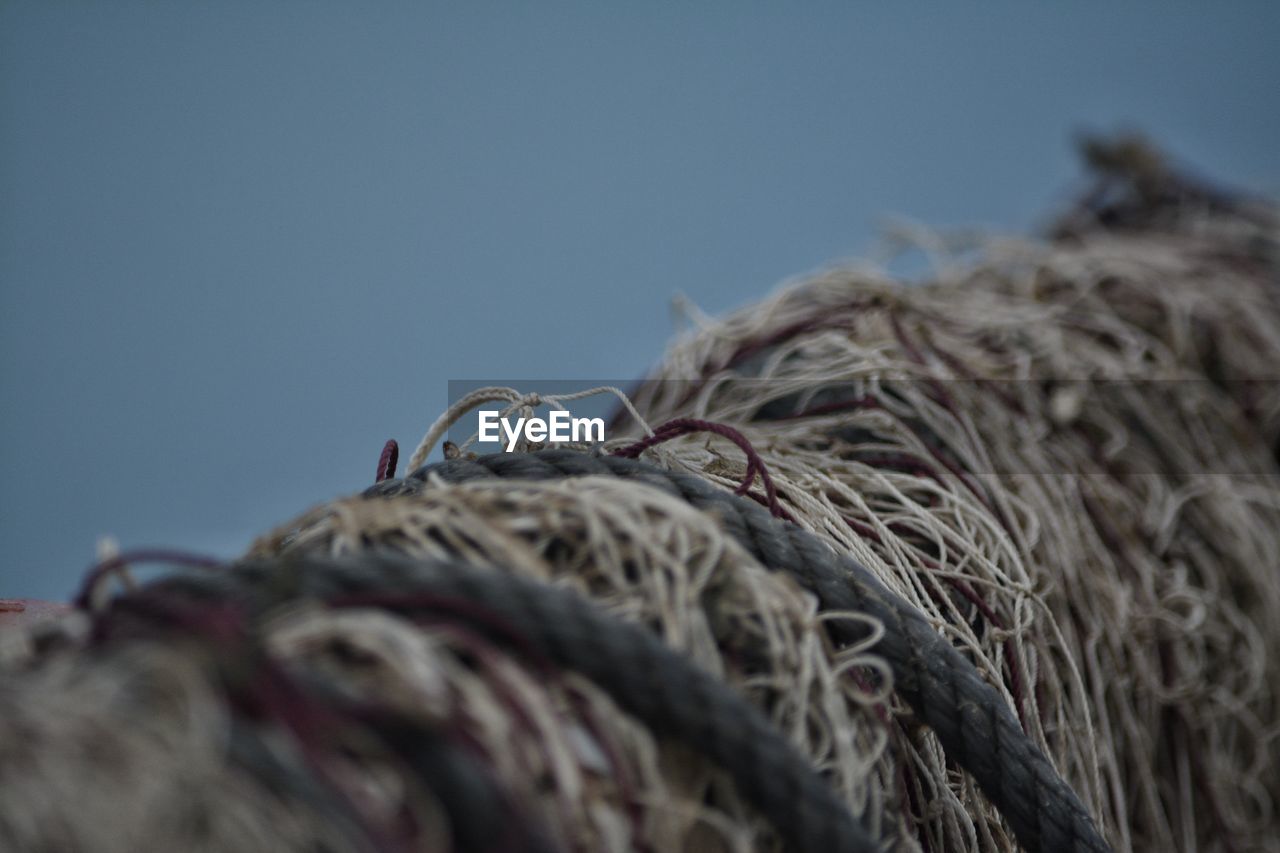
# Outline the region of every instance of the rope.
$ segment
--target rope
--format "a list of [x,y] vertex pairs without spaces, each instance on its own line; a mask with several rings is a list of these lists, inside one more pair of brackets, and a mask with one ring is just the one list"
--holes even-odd
[[[523,654],[582,674],[608,693],[618,705],[657,733],[677,740],[726,771],[747,801],[760,811],[794,850],[869,853],[879,848],[831,789],[760,712],[724,684],[678,655],[647,630],[609,617],[574,592],[516,576],[457,564],[423,562],[385,554],[365,553],[354,559],[293,558],[242,563],[218,573],[189,573],[158,581],[147,587],[148,597],[199,603],[203,609],[220,602],[243,608],[256,620],[283,604],[300,600],[316,600],[340,605],[375,599],[385,608],[410,617],[445,607],[491,639]],[[123,596],[112,605],[117,614],[136,609],[139,596]]]
[[742,433],[727,425],[709,421],[689,418],[677,418],[664,423],[646,438],[613,451],[612,455],[623,458],[635,459],[645,450],[682,435],[698,432],[709,432],[727,438],[742,449],[747,459],[747,468],[742,482],[734,493],[749,496],[749,490],[758,474],[765,488],[764,502],[774,517],[783,517],[785,512],[778,502],[776,487],[760,455]]
[[[886,632],[874,651],[886,658],[893,670],[896,689],[934,732],[952,760],[971,773],[991,801],[1006,817],[1020,842],[1029,851],[1109,851],[1087,810],[1044,755],[1025,735],[1016,717],[967,659],[935,632],[919,611],[889,590],[856,560],[835,554],[824,541],[794,525],[776,519],[759,506],[719,490],[694,477],[670,472],[630,459],[591,456],[559,449],[529,454],[496,454],[472,460],[451,460],[414,471],[404,480],[387,481],[366,491],[367,496],[414,493],[427,487],[433,475],[451,482],[497,477],[534,480],[581,476],[615,476],[655,486],[721,518],[727,531],[771,569],[788,572],[817,596],[824,609],[857,611],[882,620]],[[841,643],[860,640],[857,630],[835,622],[828,627]]]
[[138,549],[122,553],[118,551],[105,556],[90,568],[82,582],[81,588],[74,601],[74,605],[79,609],[93,611],[99,609],[104,599],[103,583],[113,575],[126,577],[130,565],[134,563],[167,563],[207,569],[218,568],[222,562],[212,557],[171,549]]
[[[296,678],[264,650],[251,628],[264,609],[252,613],[243,605],[268,600],[259,589],[236,589],[236,583],[272,584],[272,573],[255,576],[222,565],[223,572],[200,574],[218,580],[219,590],[198,590],[199,585],[163,580],[114,600],[93,626],[98,647],[120,640],[204,640],[210,645],[205,654],[235,713],[233,754],[269,778],[282,777],[299,802],[307,802],[343,827],[350,846],[379,853],[406,853],[419,847],[411,836],[386,832],[334,778],[325,752],[351,742],[353,734],[374,736],[373,750],[405,770],[436,797],[449,816],[449,827],[456,849],[463,851],[505,850],[514,853],[555,853],[556,849],[537,828],[530,825],[491,775],[483,757],[468,750],[463,742],[397,713],[346,698],[317,680]],[[268,721],[288,731],[298,745],[297,766],[286,767],[255,731]],[[208,567],[184,561],[189,569]]]
[[385,443],[378,462],[376,473],[375,482],[380,482],[395,476],[399,453],[399,445],[393,438]]

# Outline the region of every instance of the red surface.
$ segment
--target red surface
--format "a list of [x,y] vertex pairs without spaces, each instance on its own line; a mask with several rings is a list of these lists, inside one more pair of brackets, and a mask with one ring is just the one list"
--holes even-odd
[[28,599],[0,599],[0,629],[25,625],[58,616],[69,611],[71,606],[65,603]]

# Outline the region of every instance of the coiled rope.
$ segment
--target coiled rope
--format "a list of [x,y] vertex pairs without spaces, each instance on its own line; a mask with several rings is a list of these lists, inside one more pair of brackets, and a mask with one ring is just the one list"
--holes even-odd
[[[433,476],[454,483],[493,477],[529,480],[606,475],[641,482],[678,496],[700,509],[717,514],[730,534],[771,569],[787,572],[818,597],[824,608],[864,612],[883,621],[886,632],[875,649],[893,668],[896,689],[934,731],[950,756],[972,774],[987,795],[1009,821],[1022,845],[1029,851],[1109,851],[1086,808],[1040,750],[1026,736],[1015,716],[974,667],[933,629],[916,609],[893,593],[855,560],[835,554],[821,539],[795,526],[773,518],[767,510],[688,475],[666,471],[639,461],[555,449],[526,454],[495,454],[470,460],[454,459],[420,468],[402,480],[388,480],[365,491],[369,497],[413,493],[428,487]],[[834,623],[829,629],[841,643],[861,638],[845,634],[849,629]]]
[[322,602],[331,606],[376,606],[409,616],[446,610],[512,650],[580,673],[604,689],[620,706],[656,732],[678,740],[729,773],[738,789],[772,824],[793,849],[865,853],[879,848],[827,785],[760,712],[719,681],[689,663],[644,629],[609,617],[574,592],[505,573],[479,570],[469,565],[418,561],[387,554],[366,553],[352,559],[298,558],[240,563],[222,572],[187,573],[155,582],[140,595],[117,598],[111,610],[117,620],[150,613],[156,601],[190,602],[206,612],[215,604],[243,607],[254,621],[291,602]]

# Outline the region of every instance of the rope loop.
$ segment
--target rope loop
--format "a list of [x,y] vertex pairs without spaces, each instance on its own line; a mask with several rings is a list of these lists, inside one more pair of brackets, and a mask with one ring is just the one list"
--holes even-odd
[[398,443],[393,439],[389,439],[384,445],[378,462],[375,483],[381,482],[395,476],[399,453]]
[[635,460],[643,451],[682,435],[700,432],[709,432],[728,439],[743,451],[747,459],[747,465],[743,480],[734,493],[738,495],[751,497],[749,490],[758,475],[765,489],[764,503],[775,518],[784,518],[787,514],[778,501],[776,487],[761,457],[747,438],[739,431],[725,424],[692,418],[677,418],[664,423],[647,437],[614,451],[611,455]]
[[100,610],[106,600],[102,587],[105,581],[112,576],[127,576],[129,566],[136,563],[166,563],[204,569],[220,568],[224,562],[216,558],[178,550],[151,548],[112,554],[100,560],[89,568],[82,583],[80,590],[73,602],[77,609],[92,612]]

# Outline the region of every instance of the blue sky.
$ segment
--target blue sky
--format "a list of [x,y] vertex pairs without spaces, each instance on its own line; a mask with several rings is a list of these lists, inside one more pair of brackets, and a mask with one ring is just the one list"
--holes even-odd
[[448,379],[633,377],[657,359],[672,330],[668,303],[678,291],[713,312],[754,300],[785,278],[868,250],[885,215],[899,214],[934,225],[1032,230],[1079,177],[1069,142],[1079,128],[1141,127],[1208,174],[1272,194],[1280,188],[1280,7],[1273,3],[582,3],[22,2],[0,4],[0,596],[67,598],[104,533],[130,547],[165,544],[231,556],[256,534],[315,503],[368,485],[383,441],[396,436],[407,453],[445,403]]

